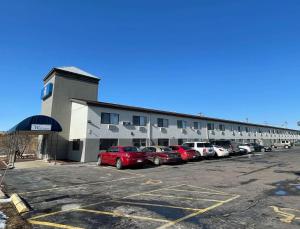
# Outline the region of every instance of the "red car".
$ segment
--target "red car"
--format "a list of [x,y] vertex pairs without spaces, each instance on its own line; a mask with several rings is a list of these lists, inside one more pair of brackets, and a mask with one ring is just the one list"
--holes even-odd
[[170,147],[172,150],[177,152],[181,154],[181,156],[182,160],[187,161],[197,159],[198,156],[195,150],[194,150],[189,147],[178,145],[173,145],[175,146],[170,146]]
[[158,165],[170,163],[175,163],[182,162],[181,155],[180,153],[172,151],[173,150],[169,148],[164,146],[148,146],[150,147],[145,147],[142,151],[147,153],[147,158],[148,160],[156,165]]
[[111,146],[106,152],[102,152],[98,154],[98,160],[97,165],[104,165],[104,164],[116,166],[117,169],[121,169],[125,167],[139,165],[144,165],[147,160],[146,153],[144,152],[139,152],[138,148],[137,147],[127,146]]

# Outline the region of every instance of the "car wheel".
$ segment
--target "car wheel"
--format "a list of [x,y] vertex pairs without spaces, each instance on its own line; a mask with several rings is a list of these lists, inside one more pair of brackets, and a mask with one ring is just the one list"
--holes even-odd
[[197,160],[202,160],[203,158],[200,152],[198,150],[197,153],[198,155]]
[[101,166],[102,165],[102,161],[101,156],[99,156],[97,162],[97,166]]
[[123,168],[122,163],[120,158],[119,157],[116,161],[116,168],[119,170]]
[[159,157],[155,157],[154,160],[154,164],[158,166],[161,164]]

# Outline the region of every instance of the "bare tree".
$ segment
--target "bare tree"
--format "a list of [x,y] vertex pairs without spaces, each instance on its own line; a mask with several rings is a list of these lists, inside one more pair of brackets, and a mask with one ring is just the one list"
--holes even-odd
[[1,144],[2,152],[3,152],[7,155],[8,159],[8,163],[12,166],[13,166],[15,161],[16,161],[17,156],[19,158],[23,158],[23,155],[31,142],[32,138],[30,135],[23,135],[15,133],[13,134],[7,134],[1,137],[0,146]]

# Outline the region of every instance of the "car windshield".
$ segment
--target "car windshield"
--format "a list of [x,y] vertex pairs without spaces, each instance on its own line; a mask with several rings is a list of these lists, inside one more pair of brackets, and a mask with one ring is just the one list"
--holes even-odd
[[194,143],[185,143],[181,146],[190,147],[194,147]]
[[186,150],[191,150],[191,148],[186,146],[182,146],[183,149]]
[[162,152],[167,152],[172,151],[172,149],[167,147],[163,147],[161,148],[160,148]]
[[124,152],[138,152],[138,148],[136,147],[125,147],[123,148]]

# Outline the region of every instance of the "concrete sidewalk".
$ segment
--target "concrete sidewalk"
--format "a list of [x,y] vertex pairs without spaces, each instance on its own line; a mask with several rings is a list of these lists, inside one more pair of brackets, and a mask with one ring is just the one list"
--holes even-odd
[[25,169],[36,168],[52,166],[55,164],[53,163],[49,163],[43,160],[32,160],[34,161],[30,161],[16,162],[14,163],[15,169]]

